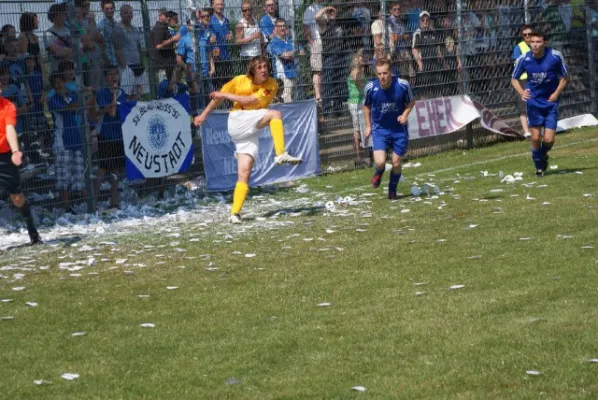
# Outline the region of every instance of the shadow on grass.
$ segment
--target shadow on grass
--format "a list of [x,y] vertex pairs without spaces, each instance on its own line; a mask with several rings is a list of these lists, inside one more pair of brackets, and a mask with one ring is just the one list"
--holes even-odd
[[544,172],[545,176],[556,175],[560,175],[573,174],[579,171],[583,172],[583,171],[596,169],[597,167],[585,167],[581,168],[574,168],[562,169],[548,170]]
[[[281,215],[295,213],[302,213],[302,216],[313,216],[318,215],[327,210],[324,206],[320,207],[310,206],[312,207],[301,207],[281,208],[269,211],[263,214],[259,215],[259,217],[268,218],[278,214]],[[255,220],[256,217],[247,216],[249,217],[243,217],[244,220],[250,221]]]

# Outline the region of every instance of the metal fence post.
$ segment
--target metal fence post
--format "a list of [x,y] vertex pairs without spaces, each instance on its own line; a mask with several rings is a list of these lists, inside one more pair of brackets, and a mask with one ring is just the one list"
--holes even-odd
[[147,0],[140,0],[142,18],[144,38],[146,46],[145,51],[148,65],[147,68],[150,90],[151,98],[154,99],[157,97],[157,81],[155,71],[153,67],[153,61],[151,55],[152,54],[150,49],[152,45],[151,37],[150,35],[151,29],[151,25],[149,17],[149,9],[147,4]]
[[383,31],[382,33],[384,38],[385,50],[388,53],[390,53],[389,43],[389,30],[387,26],[387,12],[386,8],[387,4],[387,0],[380,0],[380,14],[379,18],[382,23],[382,27]]
[[[465,43],[464,36],[463,7],[462,0],[457,0],[456,4],[457,14],[457,19],[459,43],[460,47],[459,56],[462,68],[461,73],[461,82],[462,94],[465,95],[469,93],[468,82],[468,71],[466,63],[465,50],[469,44]],[[473,148],[473,127],[472,122],[466,125],[465,133],[467,148]]]
[[529,0],[524,0],[524,20],[525,24],[529,24],[530,22],[529,4]]
[[591,0],[588,0],[585,6],[586,32],[588,55],[588,76],[590,81],[589,83],[591,94],[590,92],[591,106],[591,113],[596,113],[597,109],[596,98],[596,84],[594,75],[596,66],[594,60],[594,54],[593,33],[592,20],[591,13],[589,8],[589,4]]
[[79,129],[83,145],[82,148],[83,157],[85,161],[85,169],[84,176],[87,195],[86,204],[87,202],[87,212],[91,214],[95,211],[95,198],[91,154],[92,156],[90,134],[84,97],[85,93],[84,87],[83,68],[80,55],[81,49],[80,32],[74,29],[73,23],[76,19],[75,15],[75,5],[74,0],[68,0],[68,15],[71,22],[70,28],[71,34],[74,39],[73,43],[73,56],[76,76],[79,83],[79,93],[77,93],[79,111],[81,112],[83,126]]

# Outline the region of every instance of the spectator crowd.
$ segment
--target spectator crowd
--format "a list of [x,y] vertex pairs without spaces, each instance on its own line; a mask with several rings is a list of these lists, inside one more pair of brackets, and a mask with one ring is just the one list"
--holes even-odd
[[[386,9],[381,11],[381,3],[354,1],[325,3],[319,0],[297,6],[302,12],[279,12],[277,0],[242,1],[238,22],[227,18],[227,0],[211,0],[209,7],[186,10],[186,16],[162,7],[150,31],[134,25],[135,11],[131,5],[123,3],[117,8],[113,0],[101,0],[99,16],[91,12],[89,0],[74,0],[74,11],[66,3],[54,2],[47,11],[49,28],[40,32],[38,14],[22,13],[17,26],[5,25],[0,30],[0,79],[4,85],[3,96],[14,102],[18,109],[17,131],[31,164],[52,160],[63,209],[74,213],[70,196],[78,192],[85,196],[85,172],[90,158],[96,167],[96,194],[102,184],[110,184],[112,207],[118,207],[118,180],[124,170],[124,155],[118,105],[120,101],[170,97],[188,93],[192,112],[204,108],[209,100],[209,93],[219,88],[234,75],[245,73],[248,61],[256,55],[267,55],[272,63],[272,74],[279,82],[278,101],[286,103],[311,98],[317,99],[320,121],[349,114],[353,117],[354,147],[357,154],[362,143],[359,112],[365,80],[372,76],[376,59],[385,57],[391,60],[394,74],[410,82],[418,98],[449,96],[465,92],[499,104],[503,99],[487,97],[493,92],[502,92],[508,102],[514,97],[507,89],[513,63],[512,50],[519,40],[519,29],[525,20],[522,0],[463,0],[461,31],[457,23],[455,1],[402,0],[385,2]],[[589,5],[593,39],[598,40],[598,1],[568,0],[530,0],[528,12],[532,25],[550,35],[552,45],[582,65],[587,52],[586,33],[586,9]],[[91,143],[91,154],[87,154],[87,143]],[[285,21],[280,15],[294,15]]]

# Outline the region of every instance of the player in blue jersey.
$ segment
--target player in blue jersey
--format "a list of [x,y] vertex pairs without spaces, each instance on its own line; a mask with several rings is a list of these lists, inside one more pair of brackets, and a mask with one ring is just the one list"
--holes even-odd
[[388,197],[392,200],[396,198],[396,191],[401,175],[401,158],[406,155],[408,144],[408,134],[407,123],[409,114],[415,105],[413,94],[408,82],[399,78],[392,76],[390,59],[385,58],[376,59],[375,70],[377,78],[367,83],[364,89],[364,103],[363,110],[366,127],[365,134],[366,138],[372,135],[375,172],[372,178],[372,185],[375,189],[380,186],[382,176],[385,170],[387,149],[392,149],[392,170],[390,176]]
[[[529,128],[532,135],[531,140],[531,152],[537,176],[543,176],[548,166],[548,154],[554,143],[558,119],[558,107],[559,97],[567,83],[567,66],[561,53],[551,48],[546,46],[546,39],[544,34],[536,31],[531,34],[530,51],[517,59],[511,81],[512,85],[526,103]],[[519,77],[526,72],[528,77],[525,89],[520,83]],[[542,138],[542,128],[544,128],[544,134]]]

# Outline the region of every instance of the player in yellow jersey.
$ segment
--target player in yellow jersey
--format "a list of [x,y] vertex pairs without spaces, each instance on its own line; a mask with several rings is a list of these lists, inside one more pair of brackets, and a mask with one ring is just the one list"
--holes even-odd
[[236,148],[235,156],[238,164],[238,177],[233,196],[233,202],[229,222],[237,224],[241,222],[240,212],[249,190],[248,185],[254,163],[258,153],[259,131],[266,126],[270,127],[275,149],[275,164],[297,164],[301,162],[300,158],[288,154],[285,149],[284,132],[281,111],[267,109],[278,90],[278,85],[275,79],[269,76],[269,60],[263,56],[256,56],[250,60],[247,74],[236,76],[222,87],[220,91],[213,92],[209,95],[212,100],[200,115],[194,118],[194,124],[199,127],[206,119],[209,113],[213,110],[225,99],[234,103],[228,118],[228,131]]

